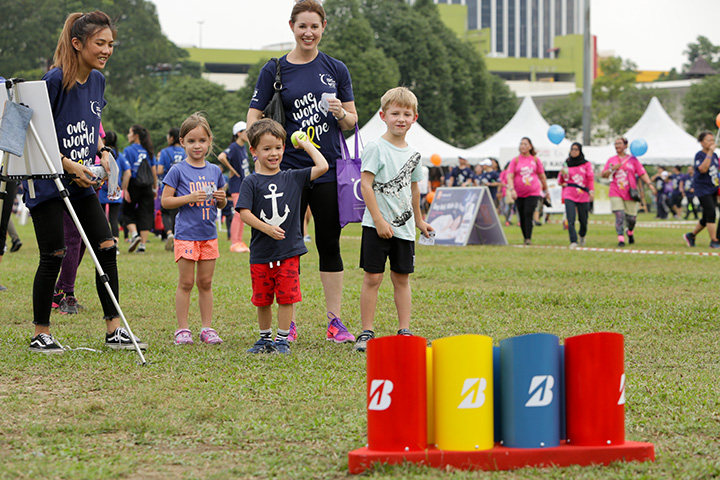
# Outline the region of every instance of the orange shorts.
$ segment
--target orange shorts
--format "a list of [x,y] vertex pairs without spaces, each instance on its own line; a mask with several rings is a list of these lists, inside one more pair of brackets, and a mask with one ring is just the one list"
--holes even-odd
[[177,263],[181,257],[196,262],[202,260],[213,260],[219,257],[218,239],[214,239],[202,241],[191,241],[174,239],[174,248],[175,260]]

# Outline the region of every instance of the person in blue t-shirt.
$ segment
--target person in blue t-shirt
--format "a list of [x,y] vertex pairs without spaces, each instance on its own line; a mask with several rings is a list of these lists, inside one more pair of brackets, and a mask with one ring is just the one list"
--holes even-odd
[[[180,130],[176,127],[172,127],[168,132],[166,139],[169,146],[161,150],[158,163],[156,166],[156,175],[161,183],[173,166],[181,162],[186,156],[185,151],[181,145],[179,135]],[[175,220],[177,213],[177,209],[167,209],[161,206],[161,211],[163,226],[166,236],[165,250],[170,251],[174,250],[174,240]],[[159,185],[159,195],[162,196],[164,182]]]
[[[96,154],[100,152],[102,165],[109,171],[109,149],[102,148],[99,132],[102,110],[106,103],[104,97],[105,79],[100,72],[112,54],[116,33],[109,16],[102,12],[97,11],[89,13],[71,13],[66,20],[53,58],[54,66],[43,78],[46,83],[56,131],[63,170],[75,177],[63,180],[70,202],[106,277],[101,278],[96,274],[96,284],[106,323],[105,346],[114,349],[134,349],[128,330],[120,326],[120,314],[104,284],[106,281],[117,300],[119,289],[115,242],[93,187],[92,172],[86,167],[94,165]],[[40,260],[33,286],[33,311],[35,330],[29,349],[34,352],[59,353],[65,349],[50,335],[50,316],[53,291],[65,251],[63,213],[67,208],[53,180],[35,180],[35,197],[30,196],[25,185],[25,203],[31,212],[40,255]],[[137,341],[139,348],[147,348],[147,344]]]
[[[252,286],[252,302],[257,308],[260,338],[247,352],[256,354],[277,352],[284,354],[290,354],[288,340],[295,304],[302,300],[299,281],[299,257],[307,252],[302,233],[302,222],[305,211],[301,206],[302,190],[328,170],[328,163],[307,138],[297,139],[296,148],[304,150],[314,162],[314,166],[300,169],[281,170],[281,163],[284,158],[286,132],[280,124],[271,119],[263,119],[254,123],[247,131],[251,153],[255,159],[255,172],[243,181],[236,208],[244,222],[251,227],[250,263]],[[276,298],[278,305],[278,324],[277,335],[274,342],[272,336],[272,304]]]
[[[121,193],[117,196],[113,195],[108,196],[108,182],[105,181],[98,192],[98,197],[102,206],[108,205],[107,217],[114,237],[117,243],[119,237],[119,226],[118,221],[120,209],[123,201]],[[117,165],[119,170],[119,174],[118,178],[120,183],[125,171],[129,170],[129,166],[124,156],[118,153],[117,148],[117,134],[112,131],[107,131],[103,140],[105,145],[112,150],[111,153],[115,159]]]
[[[157,172],[155,166],[155,161],[153,145],[148,131],[140,125],[134,125],[128,130],[127,138],[130,145],[123,150],[123,154],[131,167],[129,173],[124,176],[123,181],[124,198],[123,213],[130,237],[129,252],[144,253],[150,229],[154,226],[154,201],[157,196]],[[143,162],[147,162],[151,168],[153,180],[151,185],[141,185],[138,180],[138,172]]]
[[675,219],[680,219],[682,211],[682,200],[683,196],[682,189],[682,185],[685,180],[686,175],[682,173],[680,166],[674,166],[670,176],[670,180],[672,187],[670,194],[669,203]]
[[[340,319],[344,269],[339,242],[341,231],[339,216],[335,161],[342,156],[339,135],[341,131],[353,129],[358,124],[350,74],[345,64],[319,51],[318,47],[327,24],[325,11],[319,0],[305,0],[294,5],[290,18],[290,24],[296,43],[293,50],[279,59],[282,79],[281,97],[285,113],[286,144],[290,144],[290,135],[299,129],[305,132],[329,164],[329,170],[303,191],[302,212],[309,204],[314,218],[315,233],[314,237],[319,255],[319,269],[324,292],[326,311],[329,321],[325,338],[340,343],[355,340]],[[270,61],[260,72],[247,116],[248,126],[263,117],[263,112],[273,95],[276,69],[275,62]],[[300,149],[287,148],[281,169],[294,169],[310,167],[314,164],[307,152]],[[294,322],[290,339],[296,337]]]
[[[218,160],[229,170],[228,192],[231,196],[233,205],[237,202],[241,185],[244,178],[250,174],[249,164],[245,148],[247,137],[245,133],[247,126],[246,122],[240,121],[233,126],[233,140],[227,149],[226,149],[218,155]],[[230,223],[230,238],[231,242],[230,251],[237,253],[245,253],[249,252],[249,247],[244,243],[243,239],[244,223],[240,217],[239,213],[236,211]]]
[[196,112],[184,121],[180,129],[180,141],[186,152],[186,159],[172,167],[165,177],[162,201],[163,208],[178,209],[174,245],[175,260],[179,269],[179,276],[175,302],[178,327],[175,333],[175,344],[193,344],[188,320],[190,296],[194,284],[197,285],[202,328],[200,336],[201,343],[218,344],[223,342],[211,325],[213,304],[212,281],[216,260],[219,256],[217,233],[215,222],[218,208],[223,208],[227,201],[224,189],[225,180],[219,167],[205,160],[212,147],[212,133],[206,118]]
[[720,248],[720,243],[717,237],[717,232],[715,223],[716,217],[717,197],[719,180],[718,176],[720,171],[719,167],[718,156],[715,152],[716,146],[712,132],[704,131],[698,137],[702,149],[696,155],[694,161],[694,167],[693,188],[702,208],[702,217],[692,232],[684,234],[684,238],[688,247],[694,247],[697,234],[707,227],[710,238],[710,248]]
[[475,175],[472,168],[467,160],[462,157],[458,157],[458,166],[453,168],[446,179],[446,186],[453,187],[461,187],[472,186],[475,178]]

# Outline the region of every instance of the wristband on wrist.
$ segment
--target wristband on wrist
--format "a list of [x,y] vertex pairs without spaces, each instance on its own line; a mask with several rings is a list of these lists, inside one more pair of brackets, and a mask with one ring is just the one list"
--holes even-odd
[[99,150],[99,154],[101,154],[105,152],[112,153],[113,150],[109,147],[108,146],[104,146]]
[[342,121],[347,116],[347,112],[343,109],[343,116],[339,118],[335,118],[338,120],[336,121]]

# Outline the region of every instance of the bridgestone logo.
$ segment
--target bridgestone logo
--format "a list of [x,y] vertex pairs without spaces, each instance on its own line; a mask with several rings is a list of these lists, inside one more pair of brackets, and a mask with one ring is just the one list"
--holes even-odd
[[390,394],[393,390],[394,386],[393,382],[389,380],[380,380],[376,379],[371,381],[371,386],[369,395],[370,399],[368,406],[368,410],[382,411],[387,409],[391,404],[392,399],[391,399]]
[[547,406],[553,401],[553,393],[552,389],[555,382],[554,377],[550,375],[539,375],[532,378],[528,392],[531,396],[524,406],[529,407],[542,407]]
[[487,386],[487,382],[485,378],[467,378],[464,383],[461,394],[462,400],[457,409],[475,409],[483,406],[486,398],[484,392]]

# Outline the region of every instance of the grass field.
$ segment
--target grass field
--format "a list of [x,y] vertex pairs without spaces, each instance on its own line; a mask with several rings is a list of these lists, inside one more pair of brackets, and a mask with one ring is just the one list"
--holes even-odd
[[[347,477],[347,453],[366,444],[365,397],[365,355],[354,352],[350,344],[338,346],[325,341],[325,313],[314,245],[303,259],[301,280],[304,300],[298,310],[299,339],[290,356],[252,356],[245,353],[257,337],[256,313],[249,300],[251,291],[247,255],[229,253],[223,232],[214,282],[214,325],[225,342],[219,346],[173,346],[174,298],[178,270],[158,239],[151,242],[145,255],[120,254],[121,305],[135,332],[150,344],[147,367],[139,367],[135,353],[104,350],[102,313],[94,289],[93,265],[87,257],[80,267],[76,291],[86,310],[77,316],[52,315],[53,333],[64,344],[98,351],[76,350],[52,357],[27,352],[32,329],[31,289],[38,256],[31,224],[18,227],[25,246],[18,253],[6,254],[0,266],[0,282],[10,288],[0,298],[0,479],[329,478]],[[680,235],[690,228],[636,228],[637,248],[678,252],[660,255],[581,251],[538,246],[567,247],[567,234],[558,223],[535,228],[534,247],[417,247],[417,272],[410,278],[413,289],[413,332],[429,339],[474,332],[491,336],[496,344],[506,337],[542,331],[565,337],[599,330],[624,333],[627,377],[626,439],[655,443],[656,462],[490,473],[442,471],[410,465],[377,468],[368,475],[375,478],[720,478],[720,308],[717,302],[719,257],[691,256]],[[360,228],[354,224],[345,229],[342,247],[346,266],[343,319],[354,334],[359,334],[359,298],[362,274],[358,267]],[[393,334],[397,328],[390,281],[386,277],[380,295],[375,331],[381,335]],[[592,217],[609,223],[590,225],[588,247],[614,248],[616,241],[610,217]],[[197,336],[199,321],[196,294],[191,304],[191,325]],[[518,226],[505,228],[512,246],[521,242]],[[709,252],[706,232],[692,251]]]

